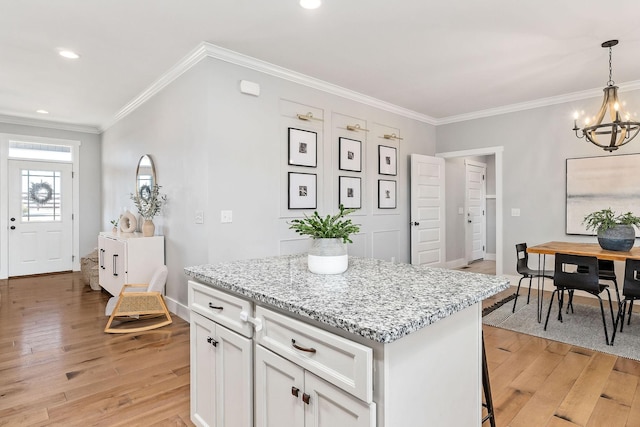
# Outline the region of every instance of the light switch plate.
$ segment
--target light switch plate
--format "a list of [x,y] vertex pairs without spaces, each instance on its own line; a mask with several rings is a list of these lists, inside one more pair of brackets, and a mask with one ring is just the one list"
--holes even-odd
[[511,211],[511,216],[514,217],[519,217],[520,215],[520,209],[518,208],[512,208]]

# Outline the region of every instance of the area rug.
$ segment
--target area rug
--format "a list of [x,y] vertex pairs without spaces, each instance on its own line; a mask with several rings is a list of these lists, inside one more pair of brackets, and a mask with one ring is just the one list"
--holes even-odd
[[[632,314],[631,325],[625,325],[622,333],[618,330],[613,347],[606,345],[600,310],[599,306],[591,306],[574,303],[574,313],[566,313],[566,305],[563,309],[563,323],[557,320],[558,311],[557,298],[554,302],[546,332],[543,328],[549,304],[549,298],[543,301],[542,323],[538,323],[536,305],[537,299],[532,296],[530,304],[526,304],[526,297],[520,296],[515,313],[512,313],[513,301],[506,302],[483,317],[484,324],[582,347],[636,360],[640,360],[640,314]],[[605,313],[609,338],[613,335],[613,327],[608,305],[605,300]],[[614,315],[617,315],[617,303],[614,303]]]

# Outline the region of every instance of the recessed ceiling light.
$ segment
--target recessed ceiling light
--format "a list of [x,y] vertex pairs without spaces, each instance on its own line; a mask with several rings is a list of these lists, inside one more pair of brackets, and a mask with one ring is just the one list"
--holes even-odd
[[48,114],[50,113],[46,110],[42,109],[40,109],[36,110],[37,113],[42,114]]
[[322,2],[321,0],[300,0],[300,6],[306,9],[316,9],[320,7]]
[[77,59],[80,57],[76,52],[69,50],[60,50],[59,52],[60,56],[61,56],[68,59]]

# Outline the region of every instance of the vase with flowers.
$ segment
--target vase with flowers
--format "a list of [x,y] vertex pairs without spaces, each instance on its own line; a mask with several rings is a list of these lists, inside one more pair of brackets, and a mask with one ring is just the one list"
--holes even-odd
[[160,213],[164,204],[166,203],[167,197],[166,195],[160,193],[161,186],[154,184],[150,191],[143,197],[137,194],[131,193],[130,197],[133,201],[138,211],[138,213],[144,220],[142,227],[142,232],[144,237],[150,237],[154,235],[155,231],[155,226],[153,222],[154,216]]

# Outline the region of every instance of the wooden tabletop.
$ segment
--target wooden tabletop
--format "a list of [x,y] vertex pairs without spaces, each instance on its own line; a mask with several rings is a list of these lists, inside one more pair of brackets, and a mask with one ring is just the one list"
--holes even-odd
[[577,255],[592,256],[605,260],[624,261],[627,259],[640,259],[640,247],[634,247],[629,251],[625,252],[619,251],[611,251],[602,249],[597,243],[583,243],[567,242],[553,241],[542,244],[533,246],[527,248],[527,253],[546,254],[550,254],[561,253]]

